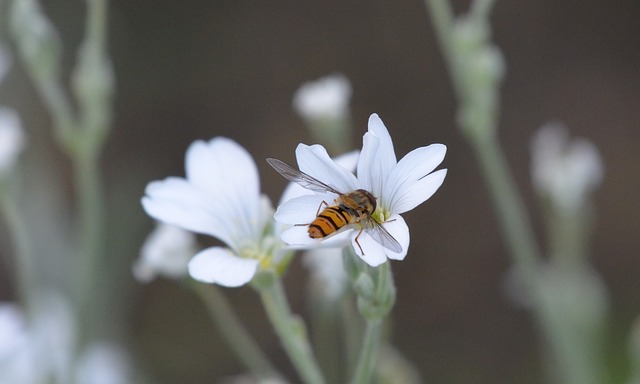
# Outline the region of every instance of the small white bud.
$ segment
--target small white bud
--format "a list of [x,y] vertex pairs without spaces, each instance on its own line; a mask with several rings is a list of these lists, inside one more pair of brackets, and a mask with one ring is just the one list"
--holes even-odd
[[573,211],[583,206],[590,195],[601,183],[604,172],[604,167],[599,153],[594,144],[587,140],[581,138],[569,140],[567,128],[558,124],[546,124],[536,133],[531,143],[532,161],[532,178],[535,187],[540,194],[549,198],[556,207],[565,210]]
[[349,113],[348,107],[352,92],[352,88],[350,83],[346,76],[339,74],[336,74],[323,77],[315,81],[305,83],[296,92],[293,99],[293,106],[296,111],[303,119],[308,120],[342,119],[348,117]]

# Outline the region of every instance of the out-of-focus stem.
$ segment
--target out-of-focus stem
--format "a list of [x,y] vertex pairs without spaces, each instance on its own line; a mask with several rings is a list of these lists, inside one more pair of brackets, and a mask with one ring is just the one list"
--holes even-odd
[[30,243],[31,236],[21,213],[18,209],[18,202],[12,189],[13,185],[5,184],[7,185],[0,185],[0,209],[4,215],[7,227],[11,234],[14,242],[15,255],[16,281],[20,300],[27,310],[28,314],[32,315],[34,311],[33,304],[38,301],[34,297],[37,293],[37,289],[38,285],[37,280],[34,256]]
[[371,382],[375,368],[375,363],[379,346],[380,344],[383,319],[367,319],[365,332],[361,352],[351,384],[367,384]]
[[292,314],[280,279],[276,278],[272,283],[260,288],[260,295],[267,314],[284,348],[304,383],[311,384],[321,384],[325,382],[310,345],[305,327],[301,320]]
[[237,357],[257,379],[262,380],[277,378],[281,376],[274,367],[259,346],[243,326],[220,289],[213,285],[196,283],[194,282],[191,286],[201,299],[205,306],[211,318],[215,323],[220,333]]

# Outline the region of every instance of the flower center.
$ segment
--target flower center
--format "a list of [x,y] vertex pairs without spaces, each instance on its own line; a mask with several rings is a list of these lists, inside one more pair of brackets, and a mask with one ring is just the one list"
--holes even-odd
[[379,223],[383,223],[391,216],[391,212],[384,210],[382,207],[378,206],[375,211],[372,215],[371,217],[377,221]]
[[272,236],[266,236],[261,239],[260,244],[250,244],[241,248],[238,253],[241,258],[258,260],[260,264],[260,269],[265,270],[274,269],[273,260],[273,255],[277,244],[276,239]]

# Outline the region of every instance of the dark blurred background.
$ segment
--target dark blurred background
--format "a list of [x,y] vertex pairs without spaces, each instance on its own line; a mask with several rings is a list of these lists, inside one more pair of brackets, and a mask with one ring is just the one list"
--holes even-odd
[[[109,252],[124,272],[112,288],[122,299],[121,307],[114,309],[114,322],[124,325],[132,335],[128,341],[141,367],[160,383],[208,383],[243,370],[214,329],[198,299],[177,283],[160,279],[144,287],[134,282],[128,270],[152,224],[138,203],[147,182],[171,175],[183,176],[183,153],[191,141],[222,135],[235,139],[251,152],[259,166],[264,191],[275,201],[286,183],[262,161],[269,155],[293,162],[295,144],[312,141],[302,122],[291,108],[291,96],[302,83],[339,71],[352,81],[353,140],[360,145],[369,114],[378,112],[392,133],[399,157],[416,147],[436,142],[449,146],[443,167],[450,169],[445,183],[432,199],[405,216],[414,238],[406,261],[392,263],[399,294],[394,313],[393,341],[431,383],[537,383],[543,376],[540,339],[530,313],[513,305],[504,294],[504,282],[510,263],[476,160],[455,126],[455,98],[423,2],[414,0],[394,1],[146,1],[116,0],[110,2],[110,48],[117,78],[113,131],[104,156],[109,224]],[[610,347],[612,359],[625,356],[627,331],[640,310],[639,168],[640,160],[640,3],[636,0],[528,1],[498,1],[492,14],[494,38],[506,58],[507,73],[503,88],[500,135],[508,160],[525,199],[541,242],[545,243],[541,212],[532,191],[529,173],[529,140],[539,125],[553,120],[565,122],[573,135],[587,137],[598,146],[606,166],[605,180],[596,195],[597,219],[592,239],[593,261],[611,293]],[[51,157],[62,192],[72,190],[67,160],[52,147],[48,116],[20,68],[15,68],[2,91],[2,102],[18,108],[31,135],[30,149]],[[251,287],[224,290],[248,327],[284,370],[290,369]],[[44,8],[64,36],[66,66],[72,65],[84,24],[84,3],[76,1],[45,1]],[[305,272],[296,261],[285,281],[295,311],[307,314],[303,301]],[[12,299],[13,288],[3,282],[0,293],[2,299]],[[456,10],[465,10],[467,2],[457,1]],[[616,367],[625,371],[624,361]]]

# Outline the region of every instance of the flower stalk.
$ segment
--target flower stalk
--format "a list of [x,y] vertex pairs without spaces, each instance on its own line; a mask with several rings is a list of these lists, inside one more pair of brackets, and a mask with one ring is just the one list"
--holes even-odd
[[[500,51],[491,43],[488,15],[494,0],[474,0],[468,14],[455,18],[448,2],[444,0],[426,0],[438,40],[444,55],[459,103],[458,125],[475,152],[490,193],[517,275],[530,302],[533,314],[539,322],[554,360],[553,372],[562,383],[597,383],[603,378],[600,339],[606,304],[606,296],[600,280],[585,263],[574,263],[578,259],[584,259],[586,237],[583,225],[569,226],[558,220],[550,220],[552,261],[547,268],[543,267],[541,254],[534,236],[528,215],[510,171],[497,137],[499,102],[499,88],[504,70]],[[559,255],[564,258],[562,269],[553,262]],[[591,297],[586,302],[577,297]]]
[[77,267],[73,289],[79,312],[82,332],[79,345],[82,345],[96,333],[95,327],[100,314],[95,309],[103,305],[104,297],[93,297],[104,290],[93,288],[101,282],[96,282],[104,257],[104,200],[100,164],[100,154],[108,132],[111,118],[111,100],[113,92],[113,75],[106,51],[107,5],[105,0],[87,0],[87,16],[84,40],[81,45],[77,66],[72,73],[73,85],[78,107],[77,111],[73,111],[71,100],[61,80],[61,43],[58,33],[34,0],[14,0],[11,9],[11,28],[16,44],[35,86],[53,118],[53,126],[58,145],[70,157],[73,164],[74,185],[78,199],[77,248],[69,251],[77,257],[72,261]]
[[203,284],[195,281],[189,286],[198,294],[210,316],[217,326],[220,333],[227,342],[228,346],[232,349],[238,359],[240,360],[256,379],[265,380],[282,377],[266,356],[259,346],[247,331],[242,325],[239,319],[218,287],[211,284]]
[[18,208],[19,204],[16,194],[14,192],[14,184],[8,182],[8,180],[0,179],[0,210],[3,213],[7,227],[12,236],[16,256],[15,260],[16,280],[15,282],[18,288],[18,294],[22,303],[27,309],[27,314],[30,316],[34,315],[38,283],[36,274],[35,257],[30,240],[32,237],[28,227],[24,220],[22,215]]
[[259,292],[266,312],[275,330],[281,341],[282,345],[299,374],[303,382],[309,384],[318,384],[325,383],[325,380],[313,353],[304,324],[300,319],[292,314],[280,278],[274,278],[271,284],[267,284],[261,285]]
[[352,281],[353,286],[357,296],[358,308],[366,323],[366,327],[357,362],[351,381],[352,384],[363,384],[370,383],[375,371],[377,357],[381,339],[382,327],[386,316],[392,309],[397,296],[389,261],[376,268],[369,267],[357,256],[351,247],[346,247],[343,254],[343,258],[347,272]]

